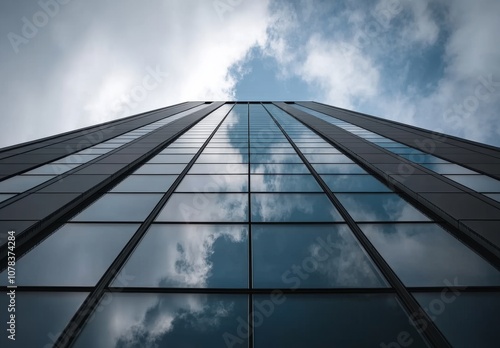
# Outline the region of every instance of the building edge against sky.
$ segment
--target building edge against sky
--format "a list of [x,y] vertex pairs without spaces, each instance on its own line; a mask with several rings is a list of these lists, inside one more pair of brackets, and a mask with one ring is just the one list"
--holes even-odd
[[[18,338],[29,345],[102,346],[125,344],[177,343],[188,339],[228,346],[262,346],[266,343],[307,345],[314,331],[316,343],[354,344],[354,340],[381,347],[420,346],[467,346],[471,342],[492,347],[500,338],[495,328],[500,324],[498,319],[483,322],[500,309],[500,149],[316,102],[188,102],[22,144],[0,149],[0,230],[1,285],[7,292],[10,230],[15,231],[17,264]],[[313,320],[304,331],[288,318],[304,312],[312,318],[326,318],[342,327],[332,338],[328,328]],[[142,313],[142,319],[124,319],[106,342],[96,340],[111,320],[124,314],[119,311]],[[54,325],[42,324],[36,316],[26,319],[44,301],[53,308]],[[373,311],[383,329],[375,333],[373,320],[346,321],[349,316]],[[26,327],[40,327],[27,339]],[[366,333],[366,337],[353,337],[356,329]],[[2,298],[2,320],[8,305]],[[157,249],[163,244],[167,253]]]

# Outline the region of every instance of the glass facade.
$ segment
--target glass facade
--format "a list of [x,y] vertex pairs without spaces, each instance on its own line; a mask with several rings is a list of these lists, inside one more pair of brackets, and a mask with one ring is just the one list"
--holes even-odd
[[[67,164],[63,158],[33,165],[33,169],[0,180],[0,216],[2,220],[0,285],[7,292],[16,289],[17,344],[21,346],[90,347],[400,347],[469,346],[496,347],[500,341],[498,312],[500,308],[500,253],[495,254],[495,224],[500,221],[497,178],[408,146],[372,131],[294,103],[221,102],[196,105],[154,122],[125,127],[122,134],[71,155],[76,158]],[[378,171],[378,162],[355,156],[358,137],[426,169],[417,176],[454,181],[453,195],[483,195],[488,208],[475,215],[470,211],[433,207],[425,201],[430,190],[422,193],[403,188]],[[1,322],[8,323],[9,296],[0,298]],[[469,221],[490,223],[490,231],[463,225]],[[5,333],[0,337],[1,347],[15,346]],[[14,259],[9,253],[13,234],[18,236]],[[481,234],[484,245],[472,238]],[[55,170],[62,165],[66,171]]]

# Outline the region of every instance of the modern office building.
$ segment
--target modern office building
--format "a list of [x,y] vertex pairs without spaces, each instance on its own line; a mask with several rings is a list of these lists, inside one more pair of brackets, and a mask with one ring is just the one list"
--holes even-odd
[[500,149],[462,139],[314,102],[188,102],[0,150],[0,285],[5,295],[0,298],[1,347],[402,347],[499,347],[500,335]]

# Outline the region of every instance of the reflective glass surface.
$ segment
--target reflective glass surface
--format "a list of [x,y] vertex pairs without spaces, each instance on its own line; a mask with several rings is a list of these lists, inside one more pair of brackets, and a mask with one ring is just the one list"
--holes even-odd
[[30,175],[19,175],[7,179],[0,182],[0,193],[18,193],[23,192],[32,188],[36,186],[53,178],[55,176],[47,175],[40,176]]
[[392,192],[384,184],[370,175],[321,175],[321,177],[325,182],[328,186],[332,192]]
[[248,155],[244,155],[230,154],[232,155],[224,154],[202,154],[197,158],[196,163],[248,163]]
[[177,177],[177,175],[130,175],[110,191],[111,192],[166,192],[170,187]]
[[[228,288],[244,288],[248,286],[248,227],[244,225],[207,225],[193,224],[189,225],[163,224],[153,224],[141,241],[128,260],[112,286],[163,287]],[[121,279],[127,279],[126,284],[122,284]]]
[[76,221],[143,221],[151,212],[162,196],[161,194],[142,194],[136,193],[132,194],[116,193],[111,193],[104,195],[71,220]]
[[329,163],[327,164],[336,163],[353,163],[353,161],[346,156],[342,154],[305,154],[306,158],[312,163]]
[[411,154],[405,155],[407,154],[404,154],[400,155],[400,156],[409,160],[416,163],[449,163],[449,162],[443,159],[436,157],[432,155]]
[[248,192],[248,175],[186,175],[176,189],[176,192]]
[[500,181],[485,175],[444,175],[454,181],[455,181],[476,191],[481,192],[500,192]]
[[429,286],[446,286],[448,281],[458,285],[477,286],[483,286],[500,285],[500,272],[450,234],[437,225],[433,224],[359,224],[362,230],[406,286],[418,287]]
[[132,174],[180,174],[182,171],[186,166],[185,164],[144,164],[139,168]]
[[349,228],[345,225],[254,225],[252,229],[253,273],[254,277],[253,286],[259,288],[313,288],[382,287],[386,286],[380,275],[362,249]]
[[[254,295],[254,311],[260,313],[260,325],[255,325],[255,332],[254,339],[255,347],[318,347],[322,348],[339,347],[402,347],[398,342],[398,338],[403,342],[404,346],[419,347],[427,347],[420,335],[410,323],[407,314],[402,310],[394,294],[339,294],[329,295],[317,294],[313,296],[292,294],[282,295]],[[272,315],[268,314],[271,308]]]
[[484,195],[490,198],[500,202],[500,194],[486,194]]
[[[75,348],[148,347],[225,347],[241,348],[248,347],[248,341],[246,337],[238,338],[240,320],[248,323],[248,299],[246,295],[190,294],[156,294],[112,293],[106,295],[105,300],[109,301],[83,329],[74,346]],[[244,325],[241,332],[248,332],[248,326]]]
[[251,188],[252,192],[323,192],[319,185],[312,175],[259,175],[253,174],[251,177]]
[[251,154],[250,158],[250,162],[253,163],[303,163],[303,162],[298,155],[294,154],[268,154],[264,155],[258,154]]
[[[66,224],[17,261],[16,266],[16,285],[39,286],[94,286],[125,245],[139,226],[138,224]],[[7,285],[7,271],[0,273],[0,281],[1,285]]]
[[306,194],[276,193],[269,193],[255,194],[251,193],[251,203],[252,221],[257,222],[281,222],[285,221],[296,222],[307,222],[314,221],[318,222],[343,221],[341,216],[325,194],[315,193]]
[[97,154],[89,155],[76,153],[65,157],[53,162],[54,163],[77,164],[80,163],[85,163],[91,160],[100,156],[101,155]]
[[310,173],[305,164],[301,163],[302,164],[250,164],[250,169],[251,173],[264,174],[308,174]]
[[[3,328],[0,337],[0,346],[5,348],[8,347],[52,347],[60,334],[88,294],[79,292],[28,292],[16,291],[16,300],[15,313],[10,313],[7,311],[9,298],[4,292],[0,298],[0,305],[2,309],[0,312],[0,318]],[[9,332],[6,329],[10,314],[15,314],[16,330],[15,341],[8,339]]]
[[149,160],[147,163],[149,164],[160,163],[168,164],[171,163],[189,163],[189,161],[195,156],[190,154],[186,155],[182,155],[178,154],[179,155],[157,155]]
[[4,201],[16,195],[14,194],[0,194],[0,202]]
[[196,194],[178,193],[171,196],[157,217],[155,221],[184,222],[243,222],[248,220],[248,194],[228,193],[216,194],[218,193],[200,193]]
[[437,293],[413,293],[413,295],[420,304],[426,311],[437,326],[443,333],[453,347],[466,348],[474,347],[489,348],[497,348],[500,341],[500,315],[500,295],[498,292],[480,293],[465,293],[458,289],[451,290],[446,288],[443,292]]
[[206,164],[195,163],[191,168],[187,174],[248,174],[248,164],[229,163],[225,164]]
[[476,172],[459,165],[450,163],[421,163],[420,165],[425,167],[437,173],[442,174],[477,174]]
[[356,164],[342,164],[312,164],[313,168],[320,174],[369,174],[364,170],[358,165]]
[[25,173],[22,175],[43,174],[54,175],[58,175],[68,171],[74,168],[79,166],[81,164],[47,164],[42,166],[41,166]]
[[387,221],[391,222],[414,221],[429,221],[427,217],[396,194],[385,193],[369,194],[354,193],[350,194],[335,194],[340,201],[355,221]]

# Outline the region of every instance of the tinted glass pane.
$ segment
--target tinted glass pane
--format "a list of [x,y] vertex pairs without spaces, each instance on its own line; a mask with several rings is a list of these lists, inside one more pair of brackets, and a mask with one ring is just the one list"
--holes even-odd
[[[185,294],[154,294],[112,293],[112,301],[101,307],[102,311],[96,313],[94,320],[90,321],[83,329],[74,346],[78,348],[123,347],[224,347],[229,346],[236,348],[249,347],[246,337],[239,339],[237,331],[240,324],[239,317],[247,323],[248,313],[248,299],[246,295]],[[228,338],[229,333],[238,339],[235,343]],[[246,324],[241,330],[248,332]]]
[[421,163],[420,165],[425,167],[440,174],[477,174],[477,173],[473,171],[459,165],[453,164],[431,163]]
[[170,187],[177,177],[177,175],[130,175],[116,186],[109,192],[166,192]]
[[263,288],[329,288],[358,287],[384,287],[385,283],[361,248],[348,227],[344,225],[253,225],[252,230],[252,239],[254,287]]
[[[92,286],[96,283],[140,225],[132,224],[67,224],[50,236],[28,253],[16,262],[16,284],[21,285],[46,286]],[[5,271],[0,274],[0,281],[3,285],[7,285],[7,275]]]
[[4,201],[16,195],[14,194],[0,194],[0,202]]
[[250,164],[251,173],[266,174],[309,174],[309,170],[307,168],[304,164]]
[[194,222],[222,222],[226,221],[231,222],[243,222],[248,220],[248,194],[229,193],[225,194],[210,193],[204,194],[182,194],[173,194],[167,202],[155,221]]
[[5,329],[9,320],[9,314],[15,314],[16,329],[15,342],[7,338],[9,334],[4,328],[0,340],[0,347],[52,347],[57,339],[60,332],[63,330],[84,300],[88,294],[77,292],[66,293],[60,292],[25,292],[17,291],[15,313],[10,313],[7,311],[9,298],[4,292],[0,298],[0,305],[3,310],[0,311],[0,318]]
[[485,194],[485,196],[490,197],[490,198],[500,202],[500,194]]
[[355,221],[387,221],[392,222],[415,221],[429,221],[427,217],[396,194],[363,194],[354,193],[350,194],[338,194],[336,195],[342,204]]
[[248,192],[248,175],[186,175],[177,188],[176,187],[176,192]]
[[[123,270],[111,286],[166,287],[224,288],[229,287],[244,288],[248,286],[248,228],[244,225],[190,225],[154,224],[147,232],[125,265]],[[127,279],[127,283],[123,285],[121,279]]]
[[148,164],[159,163],[166,163],[164,164],[173,163],[189,163],[189,162],[193,157],[193,155],[157,155],[151,159],[147,162]]
[[195,147],[191,148],[167,148],[164,150],[159,153],[161,154],[195,154],[199,149],[198,147]]
[[478,286],[500,285],[500,272],[436,224],[384,224],[370,225],[360,224],[361,229],[389,264],[406,286],[420,287],[427,286],[444,286],[449,282],[453,282],[459,285]]
[[294,154],[271,154],[263,155],[255,154],[251,154],[250,158],[250,162],[253,163],[303,163],[303,162],[298,155]]
[[150,213],[162,196],[161,194],[117,194],[106,194],[84,210],[73,219],[75,221],[137,221],[142,222]]
[[327,164],[336,163],[353,163],[353,161],[344,155],[340,154],[319,154],[321,155],[313,154],[305,154],[306,158],[312,163],[329,163]]
[[489,347],[493,348],[498,347],[498,342],[500,342],[500,317],[498,314],[500,311],[500,295],[498,292],[494,293],[467,293],[461,292],[459,288],[454,290],[447,289],[443,292],[439,293],[415,293],[413,294],[416,299],[427,311],[430,316],[449,341],[453,347],[469,348],[470,347]]
[[132,174],[180,174],[182,171],[186,166],[185,164],[144,164],[136,171]]
[[248,155],[240,155],[234,154],[230,155],[226,154],[201,154],[196,161],[196,163],[248,163]]
[[312,175],[251,175],[251,188],[252,192],[319,192],[323,192],[319,185]]
[[364,170],[358,165],[356,164],[312,164],[315,170],[320,174],[369,174]]
[[330,201],[325,194],[285,194],[287,193],[277,194],[266,193],[262,194],[251,194],[252,214],[252,221],[257,222],[282,222],[287,221],[304,222],[315,221],[320,222],[339,221],[343,220],[337,210]]
[[99,154],[88,155],[75,153],[69,156],[65,157],[53,162],[54,163],[74,164],[85,163],[91,160],[100,156]]
[[412,154],[408,155],[402,154],[400,156],[409,160],[416,163],[449,163],[446,160],[436,157],[432,155],[428,155]]
[[41,166],[28,172],[24,173],[24,175],[39,174],[59,175],[72,169],[79,166],[81,164],[48,164]]
[[27,175],[18,175],[20,176],[15,176],[0,182],[0,192],[5,193],[18,193],[23,192],[51,179],[54,176],[48,175],[39,176]]
[[221,164],[201,164],[195,163],[191,168],[187,174],[248,174],[248,164],[239,164],[235,163]]
[[266,315],[259,325],[255,325],[254,347],[320,347],[324,348],[337,347],[402,347],[398,342],[398,337],[403,338],[404,346],[419,347],[427,347],[415,329],[409,322],[409,318],[399,305],[395,295],[389,294],[364,294],[308,295],[280,295],[254,295],[254,310],[264,316],[271,307],[273,315]]
[[479,192],[500,192],[500,181],[490,177],[483,175],[447,175],[445,176],[461,184]]
[[368,175],[322,175],[321,177],[329,187],[332,192],[392,192],[386,186],[372,176]]

